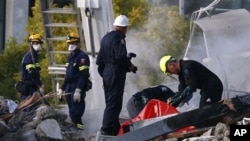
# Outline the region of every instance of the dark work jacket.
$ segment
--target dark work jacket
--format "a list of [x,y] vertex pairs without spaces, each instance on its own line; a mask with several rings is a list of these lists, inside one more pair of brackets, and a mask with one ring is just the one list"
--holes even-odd
[[166,102],[168,98],[169,98],[175,95],[175,94],[171,89],[164,85],[156,85],[158,86],[154,86],[141,90],[143,91],[140,91],[133,95],[136,99],[140,99],[143,98],[145,104],[151,99],[156,99]]
[[86,91],[85,90],[86,83],[90,75],[89,73],[89,69],[90,63],[89,56],[80,49],[78,47],[74,52],[76,53],[74,54],[69,54],[66,65],[66,73],[64,82],[62,85],[62,90],[65,90],[65,88],[67,84],[74,83],[75,86],[73,87],[81,89],[82,91]]
[[41,71],[40,65],[38,61],[39,56],[37,52],[36,52],[32,49],[25,53],[25,55],[22,60],[22,65],[21,70],[22,80],[28,83],[29,82],[35,84],[33,85],[38,87],[42,85],[42,83],[40,79],[40,69]]
[[104,36],[101,41],[99,54],[98,54],[96,63],[98,66],[98,71],[101,77],[102,75],[103,77],[103,71],[106,65],[106,68],[108,65],[117,66],[115,67],[125,73],[127,72],[130,65],[131,65],[131,61],[127,58],[127,51],[125,37],[126,37],[122,32],[118,31],[111,31]]
[[202,89],[209,85],[212,85],[209,83],[216,83],[220,84],[222,83],[221,81],[216,74],[215,74],[199,62],[192,60],[180,60],[180,64],[181,70],[179,74],[178,73],[179,79],[179,83],[180,81],[179,87],[179,91],[181,92],[187,87],[185,86],[190,86],[190,91],[195,93],[196,89]]

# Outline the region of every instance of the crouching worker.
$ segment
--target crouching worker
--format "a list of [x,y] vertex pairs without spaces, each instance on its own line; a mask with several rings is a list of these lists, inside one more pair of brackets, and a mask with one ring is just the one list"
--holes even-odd
[[178,60],[170,55],[167,55],[162,57],[159,64],[161,70],[166,76],[171,75],[173,74],[178,75],[179,83],[179,84],[178,88],[181,93],[180,95],[175,97],[171,97],[168,101],[168,104],[170,104],[173,106],[177,106],[184,100],[188,97],[192,97],[194,92],[198,89],[200,90],[200,96],[201,94],[200,100],[199,107],[202,107],[210,104],[215,103],[221,100],[223,90],[223,86],[222,82],[218,76],[202,64],[194,60],[181,60],[183,59]]
[[158,86],[153,86],[142,90],[136,93],[129,99],[127,104],[127,108],[130,118],[135,118],[142,110],[145,106],[149,100],[154,99],[160,100],[164,102],[167,102],[167,99],[175,95],[176,93],[171,90],[171,89],[164,85],[156,85]]

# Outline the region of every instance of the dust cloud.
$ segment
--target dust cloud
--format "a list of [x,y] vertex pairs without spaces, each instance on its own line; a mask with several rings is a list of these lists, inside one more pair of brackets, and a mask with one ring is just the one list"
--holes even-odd
[[[250,92],[250,88],[248,87],[250,84],[250,68],[249,64],[250,60],[250,49],[249,32],[250,28],[246,28],[242,25],[239,29],[235,30],[229,34],[217,32],[210,32],[207,36],[206,42],[208,46],[206,49],[203,36],[199,37],[200,41],[195,41],[187,54],[187,58],[196,60],[202,63],[218,75],[223,82],[224,88],[223,98],[231,97],[240,94],[229,90],[237,90],[245,92]],[[137,54],[136,58],[132,58],[132,63],[139,67],[136,74],[128,73],[124,92],[123,107],[120,116],[122,118],[128,118],[126,107],[126,103],[131,96],[138,91],[151,85],[146,78],[149,77],[155,77],[148,73],[144,69],[146,64],[150,64],[150,68],[151,70],[159,73],[160,77],[167,77],[159,84],[164,84],[171,88],[172,90],[177,91],[178,82],[163,75],[159,68],[160,52],[159,49],[151,46],[162,46],[160,42],[154,43],[146,41],[137,41],[135,35],[136,31],[128,30],[126,37],[128,52],[133,52]],[[105,106],[104,93],[102,87],[102,80],[97,72],[96,59],[90,56],[92,65],[90,69],[91,73],[91,77],[93,84],[93,89],[87,92],[86,101],[86,110],[83,119],[86,129],[87,134],[93,135],[100,129],[102,120],[103,113]],[[200,96],[199,93],[199,89],[194,94],[193,98],[186,105],[177,109],[181,112],[199,107],[198,106]],[[135,82],[139,80],[142,83],[142,87],[138,88]],[[142,63],[146,61],[148,63]]]

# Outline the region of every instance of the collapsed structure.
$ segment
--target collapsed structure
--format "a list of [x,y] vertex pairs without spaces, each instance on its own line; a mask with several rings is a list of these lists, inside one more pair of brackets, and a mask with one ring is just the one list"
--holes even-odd
[[[228,125],[233,124],[245,117],[249,117],[249,96],[247,95],[249,90],[249,73],[250,69],[247,65],[250,61],[249,46],[250,42],[244,37],[249,37],[250,21],[250,14],[245,9],[229,10],[222,10],[215,14],[211,14],[217,11],[215,7],[219,0],[215,0],[213,4],[194,12],[193,18],[191,21],[191,34],[189,43],[184,57],[187,58],[203,61],[204,64],[218,75],[221,79],[225,88],[223,97],[224,101],[202,108],[180,113],[168,114],[136,121],[128,123],[125,130],[120,136],[114,137],[110,137],[106,140],[147,140],[156,138],[160,136],[167,138],[177,137],[177,130],[188,126],[195,126],[195,129],[211,129],[211,126],[215,126],[219,122],[223,122]],[[79,27],[83,26],[85,35],[87,39],[87,48],[90,53],[95,54],[97,41],[99,39],[93,39],[94,34],[100,36],[112,28],[109,21],[113,21],[113,13],[108,10],[110,7],[110,1],[106,0],[99,3],[95,1],[78,2],[82,13],[83,24],[73,25]],[[60,67],[54,67],[57,65],[54,60],[49,60],[51,61],[49,70],[51,75],[53,75],[53,81],[58,82],[61,80],[58,76],[64,73],[64,69]],[[49,18],[48,14],[51,14],[52,12],[59,13],[63,12],[76,14],[76,11],[68,10],[64,11],[56,9],[49,9],[52,11],[47,11],[48,1],[40,0],[44,9],[43,14]],[[46,32],[46,40],[54,41],[57,40],[64,40],[64,38],[56,38],[49,33],[51,32]],[[44,22],[44,25],[49,27],[50,29],[52,25],[57,26],[62,26],[61,24],[57,24],[45,23],[46,22],[50,22],[49,20]],[[13,114],[1,117],[5,120],[10,121]],[[55,51],[51,47],[49,53],[53,54],[66,52]],[[105,13],[99,9],[103,6],[107,8],[101,8],[105,11],[110,15],[108,16],[103,14]],[[101,29],[92,27],[94,25],[106,26]],[[93,101],[97,105],[91,105],[90,108],[98,107],[100,103]],[[106,24],[101,24],[97,18],[104,20]],[[183,137],[185,133],[179,133],[178,137]],[[157,104],[152,106],[152,108],[157,108]],[[102,31],[102,33],[98,34],[99,33],[95,30]],[[92,15],[92,11],[96,11],[94,15]],[[99,80],[93,75],[93,79]],[[55,91],[56,93],[56,84],[54,84]],[[195,132],[196,135],[201,133]],[[96,68],[92,68],[93,70],[97,70]],[[60,139],[64,139],[60,135]],[[238,68],[245,68],[239,70]],[[69,26],[65,24],[63,26]]]
[[[244,9],[238,9],[232,10],[215,8],[219,1],[220,0],[216,0],[206,7],[194,12],[191,19],[191,23],[190,27],[191,31],[190,39],[183,59],[192,59],[200,61],[219,76],[223,83],[224,88],[223,97],[224,100],[218,103],[207,106],[203,108],[196,109],[168,117],[161,116],[152,118],[149,120],[144,120],[133,122],[128,125],[130,130],[126,133],[120,136],[109,139],[110,141],[116,140],[120,141],[127,140],[150,140],[162,136],[171,134],[179,129],[189,126],[194,126],[198,129],[209,128],[207,127],[215,126],[218,122],[222,122],[228,125],[236,124],[237,121],[250,116],[249,105],[250,100],[249,97],[249,74],[250,68],[247,64],[249,63],[250,59],[249,49],[250,43],[248,38],[250,34],[250,15],[248,11]],[[154,108],[158,107],[156,103]]]

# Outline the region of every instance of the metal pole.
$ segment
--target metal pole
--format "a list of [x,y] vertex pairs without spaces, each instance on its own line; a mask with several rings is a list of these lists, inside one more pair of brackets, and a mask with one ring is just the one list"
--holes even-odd
[[182,16],[186,13],[183,11],[185,11],[184,6],[184,0],[179,0],[179,15]]
[[93,15],[92,11],[93,12],[90,8],[86,8],[85,11],[85,13],[88,18],[89,36],[90,40],[91,54],[94,58],[96,54],[95,53],[94,41],[93,37],[92,22],[92,13]]

